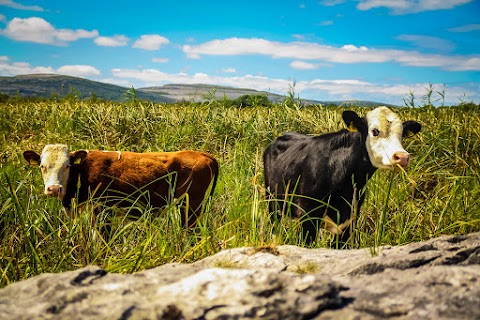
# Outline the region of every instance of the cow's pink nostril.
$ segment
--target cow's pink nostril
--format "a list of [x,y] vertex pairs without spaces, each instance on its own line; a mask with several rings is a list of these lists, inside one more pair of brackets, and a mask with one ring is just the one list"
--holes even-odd
[[59,196],[61,194],[62,188],[60,185],[51,185],[53,186],[48,186],[46,192],[48,196]]
[[407,167],[409,163],[409,156],[410,156],[408,152],[396,152],[393,156],[393,164],[397,164],[403,167]]

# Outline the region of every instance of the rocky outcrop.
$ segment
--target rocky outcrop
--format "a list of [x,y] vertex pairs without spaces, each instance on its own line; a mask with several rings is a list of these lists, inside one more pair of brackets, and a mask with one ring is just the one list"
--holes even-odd
[[192,264],[169,264],[139,273],[123,275],[108,273],[95,266],[58,274],[45,274],[10,285],[0,291],[0,319],[293,319],[480,319],[480,232],[463,236],[448,236],[398,247],[381,247],[378,256],[372,256],[369,249],[351,250],[310,249],[289,246],[230,249]]

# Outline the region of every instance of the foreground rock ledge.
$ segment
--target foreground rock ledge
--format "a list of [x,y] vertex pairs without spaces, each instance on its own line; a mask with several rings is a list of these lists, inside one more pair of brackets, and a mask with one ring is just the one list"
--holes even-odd
[[480,319],[480,232],[462,236],[446,236],[423,242],[397,247],[382,247],[379,256],[372,257],[369,250],[306,249],[293,246],[281,246],[274,248],[239,248],[224,251],[193,264],[170,264],[134,274],[110,274],[95,266],[58,274],[44,274],[8,286],[0,291],[0,319],[264,319]]

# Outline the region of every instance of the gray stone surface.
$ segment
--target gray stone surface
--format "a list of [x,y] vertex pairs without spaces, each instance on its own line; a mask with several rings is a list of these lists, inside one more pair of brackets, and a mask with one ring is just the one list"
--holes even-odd
[[256,248],[238,248],[224,251],[192,264],[169,264],[134,274],[111,274],[95,266],[58,274],[44,274],[8,286],[0,291],[0,319],[264,319],[480,319],[480,232],[462,236],[447,236],[405,246],[380,248],[380,254],[372,257],[369,249],[350,250],[310,249],[288,246]]

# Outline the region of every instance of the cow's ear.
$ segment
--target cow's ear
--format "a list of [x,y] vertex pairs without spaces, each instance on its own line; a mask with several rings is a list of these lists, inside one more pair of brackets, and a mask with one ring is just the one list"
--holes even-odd
[[81,163],[84,160],[88,153],[88,151],[84,150],[79,150],[71,153],[72,164],[77,165]]
[[405,137],[411,137],[421,131],[421,124],[415,121],[410,120],[403,123],[403,132],[402,136]]
[[28,150],[23,153],[23,155],[24,159],[31,165],[40,165],[40,155],[36,153],[37,152],[30,150]]
[[342,113],[342,117],[344,121],[347,126],[347,129],[352,132],[357,132],[361,126],[362,120],[354,111],[351,111],[347,110]]

